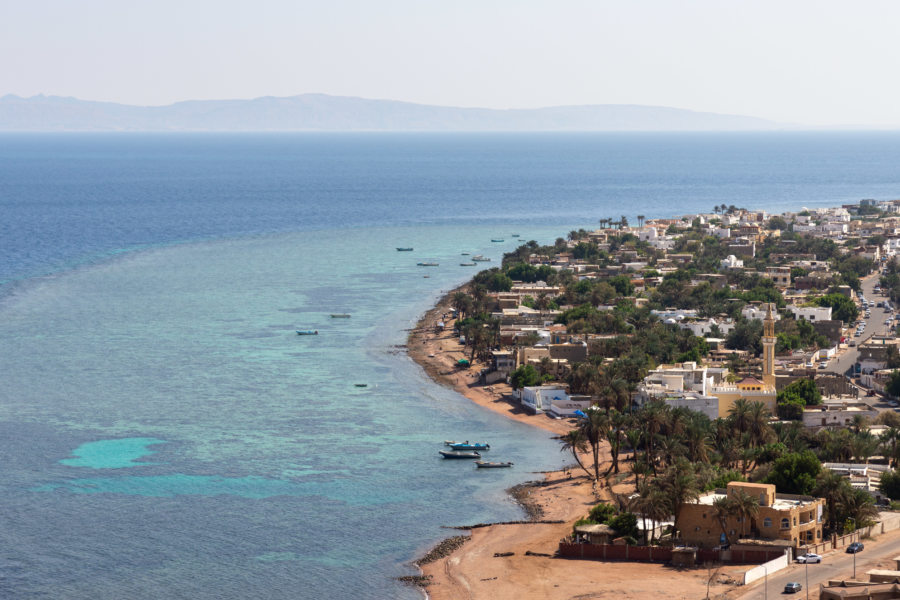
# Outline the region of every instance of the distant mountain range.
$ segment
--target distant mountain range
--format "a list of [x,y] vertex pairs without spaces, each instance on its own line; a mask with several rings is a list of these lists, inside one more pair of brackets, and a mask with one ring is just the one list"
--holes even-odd
[[0,131],[190,131],[243,132],[306,131],[740,131],[785,129],[784,125],[753,117],[707,113],[663,107],[631,105],[594,105],[502,110],[492,109],[443,107],[388,100],[378,100],[317,94],[305,94],[291,97],[264,97],[248,100],[185,101],[165,106],[149,107],[80,100],[73,98],[41,95],[28,98],[10,95],[0,98]]

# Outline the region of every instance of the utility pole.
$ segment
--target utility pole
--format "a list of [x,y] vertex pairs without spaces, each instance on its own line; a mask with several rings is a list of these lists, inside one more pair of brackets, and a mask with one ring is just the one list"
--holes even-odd
[[808,558],[805,562],[806,582],[806,599],[809,600],[809,588],[808,571],[808,567],[809,563]]

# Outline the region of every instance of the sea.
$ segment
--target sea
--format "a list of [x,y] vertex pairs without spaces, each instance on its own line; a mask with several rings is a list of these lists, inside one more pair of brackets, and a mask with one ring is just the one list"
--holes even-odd
[[[558,442],[539,429],[509,421],[432,382],[404,352],[408,331],[439,296],[474,275],[464,251],[494,259],[530,239],[546,245],[576,228],[596,228],[602,218],[672,217],[727,204],[775,212],[900,197],[900,133],[783,132],[683,134],[174,134],[1,134],[0,145],[0,598],[83,599],[422,598],[422,592],[395,579],[416,572],[411,562],[461,525],[524,518],[505,490],[569,463]],[[445,439],[489,440],[490,458],[515,462],[513,469],[478,471],[467,461],[445,461],[437,454]],[[296,330],[318,330],[316,336],[297,336]]]

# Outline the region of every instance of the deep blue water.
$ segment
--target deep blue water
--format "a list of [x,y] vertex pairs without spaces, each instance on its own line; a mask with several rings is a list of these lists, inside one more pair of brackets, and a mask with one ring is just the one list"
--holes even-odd
[[[0,135],[0,489],[0,598],[418,598],[418,592],[397,585],[391,578],[411,572],[409,561],[448,533],[439,526],[520,517],[503,489],[565,461],[557,444],[540,431],[491,415],[427,380],[398,347],[415,320],[441,293],[472,274],[459,264],[462,250],[499,256],[514,245],[511,233],[546,243],[576,227],[592,227],[600,217],[665,216],[703,210],[722,203],[777,210],[899,196],[900,134],[788,134],[549,135]],[[436,451],[445,438],[490,439],[494,456],[517,463],[509,472],[489,473],[439,459]],[[442,266],[424,271],[415,262],[436,259]],[[320,336],[298,337],[294,329],[318,329]],[[330,319],[331,312],[351,312],[352,319]],[[413,253],[397,253],[395,246],[414,246]]]

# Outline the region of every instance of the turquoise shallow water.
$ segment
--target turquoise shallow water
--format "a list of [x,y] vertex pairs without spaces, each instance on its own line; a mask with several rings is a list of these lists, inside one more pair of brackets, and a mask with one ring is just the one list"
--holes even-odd
[[[272,235],[157,248],[31,282],[3,302],[0,336],[15,343],[15,351],[0,355],[10,394],[0,408],[0,449],[8,459],[7,480],[0,485],[17,517],[5,533],[29,559],[28,568],[0,585],[18,593],[68,597],[156,597],[160,577],[170,597],[253,598],[262,585],[273,596],[312,597],[413,598],[419,594],[390,579],[411,571],[407,561],[447,534],[439,526],[520,517],[520,512],[502,490],[538,471],[561,466],[566,458],[544,432],[504,420],[431,383],[404,354],[405,332],[437,296],[472,273],[458,264],[461,251],[483,252],[499,259],[502,245],[489,242],[497,227],[430,229],[380,228],[353,230],[338,238],[323,232]],[[494,457],[515,461],[518,470],[488,473],[437,456],[443,439],[490,439]],[[442,263],[426,273],[414,264],[427,257]],[[318,329],[319,336],[297,336],[295,329]],[[350,312],[350,319],[331,319],[331,312]],[[397,253],[399,244],[417,247],[414,252]],[[194,588],[198,571],[207,585]],[[55,535],[41,534],[50,522]],[[550,233],[539,228],[521,235]],[[66,577],[55,573],[65,563]]]

